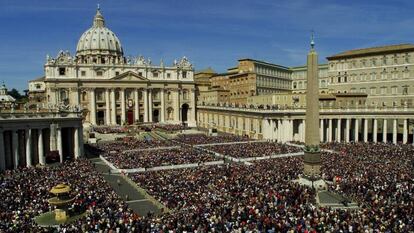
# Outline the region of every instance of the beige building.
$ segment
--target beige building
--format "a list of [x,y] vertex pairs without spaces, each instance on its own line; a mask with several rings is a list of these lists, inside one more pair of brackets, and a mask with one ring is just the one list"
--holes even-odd
[[[305,66],[299,66],[297,67],[292,67],[290,68],[292,72],[292,93],[306,93],[307,83],[306,78],[307,80],[307,67]],[[320,93],[328,93],[328,64],[320,64],[319,66],[318,64],[319,72],[319,89]]]
[[394,45],[361,49],[351,50],[336,54],[328,57],[328,75],[329,81],[328,86],[329,92],[336,93],[362,93],[367,94],[367,106],[413,106],[414,74],[414,45],[410,44],[402,44],[400,45]]
[[229,90],[229,98],[227,102],[239,104],[247,104],[247,98],[253,96],[264,95],[272,93],[286,93],[290,91],[291,87],[291,71],[286,67],[261,61],[250,59],[242,59],[238,60],[238,66],[228,69],[227,73],[214,75],[210,79],[212,87],[222,90]]
[[[54,58],[47,56],[46,63],[44,67],[45,73],[44,80],[35,80],[29,83],[31,99],[37,100],[40,90],[44,90],[47,105],[79,106],[83,109],[86,122],[92,125],[120,125],[144,122],[158,122],[185,123],[191,126],[196,125],[195,110],[195,84],[193,78],[194,69],[186,57],[174,61],[171,65],[167,65],[162,61],[157,65],[153,64],[151,60],[143,57],[124,57],[124,52],[119,39],[111,30],[106,27],[104,18],[98,8],[91,27],[83,33],[78,42],[75,56],[71,56],[69,52],[62,51]],[[37,85],[43,82],[44,86],[38,90]]]

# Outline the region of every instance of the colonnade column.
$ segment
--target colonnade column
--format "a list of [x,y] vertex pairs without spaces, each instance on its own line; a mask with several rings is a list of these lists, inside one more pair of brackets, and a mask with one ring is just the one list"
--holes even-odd
[[43,132],[41,128],[39,129],[38,130],[38,156],[39,164],[44,165],[45,165],[44,146],[43,148]]
[[120,91],[121,101],[121,125],[127,124],[126,123],[126,118],[125,114],[126,110],[125,101],[126,103],[125,96],[125,89],[121,89]]
[[278,142],[281,142],[282,140],[282,132],[283,134],[282,129],[283,131],[282,126],[282,122],[279,118],[278,120],[278,124],[277,128],[278,128],[277,136]]
[[18,130],[13,130],[12,133],[12,141],[13,157],[14,168],[16,169],[18,166],[19,162],[19,158],[18,141]]
[[138,89],[134,89],[134,115],[135,121],[139,121],[139,94]]
[[393,143],[396,144],[397,144],[397,119],[394,119],[393,122]]
[[112,125],[116,125],[116,96],[115,89],[111,89],[111,123]]
[[325,132],[324,127],[324,119],[320,119],[320,141],[323,142],[324,142],[324,130]]
[[106,109],[105,116],[105,123],[106,125],[110,125],[111,124],[110,103],[110,94],[109,89],[105,89],[105,111]]
[[373,119],[373,142],[375,142],[376,144],[377,140],[377,128],[378,126],[377,119]]
[[59,126],[57,129],[57,148],[59,152],[60,160],[61,164],[63,161],[63,151],[62,138],[62,134],[61,129]]
[[148,93],[147,89],[145,89],[143,90],[144,104],[144,122],[148,122],[149,121],[148,114]]
[[96,102],[95,93],[95,89],[91,88],[93,89],[90,89],[90,122],[92,125],[96,125]]
[[336,140],[337,142],[341,142],[341,119],[337,119],[337,125]]
[[25,133],[26,147],[26,166],[28,167],[32,166],[31,149],[32,145],[31,144],[31,136],[32,132],[31,129],[25,129]]
[[328,122],[328,135],[327,133],[328,137],[328,142],[332,142],[332,119],[329,119]]
[[384,119],[383,122],[383,142],[386,143],[387,143],[387,119]]
[[368,142],[368,119],[364,119],[364,142]]
[[355,119],[355,136],[354,134],[355,138],[354,136],[355,140],[353,141],[358,142],[359,140],[359,119]]
[[345,138],[345,142],[348,142],[346,143],[350,142],[350,127],[351,119],[347,118],[346,121],[346,127]]
[[165,106],[165,97],[164,95],[165,93],[163,88],[161,88],[160,91],[161,104],[160,108],[161,106],[160,117],[161,115],[160,120],[161,122],[165,122],[165,113],[166,115]]
[[408,124],[407,120],[408,121],[407,119],[403,119],[403,142],[405,145],[408,141]]
[[0,172],[5,170],[6,166],[5,151],[4,141],[3,130],[0,129]]
[[153,122],[153,102],[152,93],[152,89],[149,89],[148,94],[148,106],[149,122]]

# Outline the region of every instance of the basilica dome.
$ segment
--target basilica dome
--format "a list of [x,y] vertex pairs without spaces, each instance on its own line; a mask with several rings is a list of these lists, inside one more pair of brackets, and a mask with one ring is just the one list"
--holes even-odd
[[79,58],[101,55],[101,57],[114,57],[114,58],[123,56],[123,50],[120,41],[116,35],[109,29],[105,26],[105,22],[104,18],[101,13],[99,7],[93,21],[93,26],[83,33],[78,42],[77,47],[76,56]]

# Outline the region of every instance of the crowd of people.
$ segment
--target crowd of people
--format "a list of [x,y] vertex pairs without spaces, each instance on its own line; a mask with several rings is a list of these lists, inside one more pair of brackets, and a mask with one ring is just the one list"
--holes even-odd
[[200,168],[151,172],[131,174],[131,178],[169,208],[174,210],[174,214],[164,215],[161,220],[168,223],[167,229],[192,232],[196,230],[202,232],[243,232],[250,231],[271,232],[411,232],[414,228],[414,177],[413,172],[414,148],[410,145],[401,145],[353,143],[349,144],[329,144],[322,147],[340,151],[339,153],[323,152],[322,157],[322,175],[327,180],[332,180],[336,177],[341,177],[340,181],[329,185],[330,190],[344,195],[359,204],[359,209],[333,209],[326,207],[318,207],[314,202],[315,196],[314,189],[299,185],[293,181],[302,172],[303,164],[300,157],[293,157],[259,161],[250,166],[238,164],[228,164],[221,166],[208,166]]
[[111,134],[126,133],[128,132],[128,128],[127,127],[117,126],[100,126],[96,127],[93,127],[91,130],[91,132],[96,132],[102,134]]
[[209,150],[236,158],[260,157],[281,154],[293,153],[302,151],[303,149],[296,147],[274,142],[256,142],[251,142],[237,144],[216,145],[204,147],[205,149]]
[[240,136],[229,134],[221,134],[217,136],[208,136],[204,134],[180,134],[182,135],[178,135],[178,137],[174,140],[185,144],[196,145],[207,144],[216,143],[237,142],[244,141],[248,141],[253,140],[246,136]]
[[154,139],[148,140],[140,140],[133,138],[132,140],[129,136],[128,140],[123,139],[115,141],[111,141],[101,142],[97,144],[96,143],[96,148],[104,152],[122,152],[132,150],[139,150],[143,149],[154,148],[167,147],[176,146],[176,143],[174,143],[168,140],[158,140]]
[[199,149],[190,147],[178,147],[180,148],[164,149],[153,150],[139,151],[128,151],[121,153],[107,153],[103,156],[116,167],[122,169],[147,168],[151,168],[153,167],[164,166],[186,164],[191,164],[196,163],[201,164],[207,162],[214,161],[219,159],[211,154]]
[[188,129],[189,128],[182,124],[154,124],[153,127],[154,128],[158,130],[166,131],[168,132],[172,132],[184,130]]
[[[128,232],[139,231],[150,227],[149,218],[139,216],[132,211],[119,197],[88,160],[80,159],[80,160],[69,162],[56,166],[41,168],[34,167],[18,169],[0,174],[0,196],[2,201],[0,203],[0,232],[99,232],[105,230],[115,232]],[[47,200],[51,197],[49,193],[50,189],[61,182],[71,186],[75,199],[74,203],[70,206],[70,210],[74,210],[79,213],[86,212],[86,216],[82,217],[74,222],[61,225],[57,228],[47,228],[38,226],[34,219],[41,214],[53,210]]]
[[[327,181],[339,177],[336,183],[329,183],[329,189],[359,203],[359,209],[334,209],[318,206],[315,202],[316,193],[313,188],[301,185],[294,181],[302,173],[303,165],[301,156],[256,161],[249,165],[241,163],[228,163],[216,166],[202,166],[197,168],[156,171],[129,174],[130,178],[172,211],[158,216],[139,216],[133,213],[95,169],[90,161],[83,159],[43,168],[22,168],[0,174],[0,232],[252,232],[412,232],[414,228],[414,147],[410,145],[395,145],[379,143],[329,143],[321,146],[339,153],[323,152],[321,174]],[[70,208],[76,212],[86,212],[85,216],[72,223],[60,225],[57,229],[39,227],[32,218],[52,209],[47,200],[50,196],[49,191],[52,187],[61,183],[69,184],[72,188],[76,200]],[[245,154],[249,149],[261,157],[273,149],[261,149],[270,146],[280,147],[267,142],[263,144],[249,143],[251,147],[237,147],[233,144],[218,148],[224,150],[228,147],[228,153]],[[147,166],[165,163],[161,158],[168,158],[172,161],[180,161],[184,155],[175,160],[175,155],[161,154],[172,150],[155,150],[154,155],[141,159],[143,163],[154,163]],[[133,141],[128,146],[122,142],[99,144],[104,153],[111,151],[121,152],[130,147],[137,148],[134,143],[142,143]],[[198,148],[183,147],[175,150],[191,153]],[[135,163],[140,160],[135,156],[128,162]],[[195,138],[190,144],[201,144]],[[115,159],[124,154],[117,152]],[[199,158],[198,152],[192,156]],[[139,157],[146,153],[141,151]]]

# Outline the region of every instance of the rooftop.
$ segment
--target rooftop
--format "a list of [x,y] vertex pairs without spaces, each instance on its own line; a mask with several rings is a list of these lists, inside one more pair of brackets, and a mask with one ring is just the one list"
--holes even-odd
[[396,45],[391,45],[375,47],[359,49],[355,49],[346,51],[327,57],[328,60],[333,60],[343,58],[354,57],[358,57],[370,55],[375,55],[387,53],[403,52],[414,51],[414,44],[400,44]]

